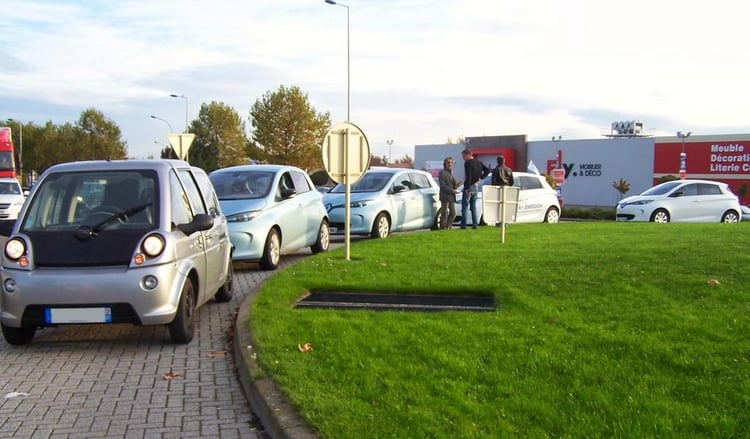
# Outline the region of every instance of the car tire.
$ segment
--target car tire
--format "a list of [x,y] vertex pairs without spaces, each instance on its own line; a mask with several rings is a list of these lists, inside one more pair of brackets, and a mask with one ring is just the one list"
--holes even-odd
[[739,215],[736,211],[729,210],[722,215],[721,222],[726,223],[735,223],[739,222]]
[[316,241],[311,247],[312,254],[315,254],[327,251],[330,245],[330,232],[328,223],[324,218],[320,225]]
[[233,297],[233,264],[230,256],[228,263],[227,274],[227,278],[225,282],[219,289],[215,295],[215,300],[220,303],[229,302]]
[[36,327],[24,327],[18,328],[6,326],[5,324],[0,324],[2,331],[4,337],[7,343],[13,345],[23,345],[27,344],[31,342],[34,336],[36,331]]
[[650,220],[651,222],[660,223],[669,223],[670,221],[670,216],[668,212],[664,209],[658,209],[652,213]]
[[390,230],[391,225],[388,216],[385,212],[382,212],[377,215],[372,228],[370,236],[373,238],[381,238],[379,239],[387,238],[390,234]]
[[196,300],[193,282],[189,278],[185,280],[182,288],[179,305],[174,320],[168,326],[171,339],[174,343],[183,344],[189,343],[193,339],[194,331],[196,304]]
[[259,262],[260,268],[264,270],[275,270],[278,266],[280,260],[281,242],[278,230],[273,227],[269,232],[266,241],[263,254]]
[[560,218],[559,211],[554,207],[550,207],[547,211],[545,215],[544,222],[552,224],[560,222],[559,221],[559,216]]

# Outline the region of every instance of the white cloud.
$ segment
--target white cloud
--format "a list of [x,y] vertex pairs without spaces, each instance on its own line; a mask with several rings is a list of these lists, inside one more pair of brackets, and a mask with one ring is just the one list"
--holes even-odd
[[[588,0],[532,0],[525,2],[478,0],[404,0],[397,3],[348,0],[350,25],[352,121],[366,132],[374,154],[388,154],[387,139],[393,139],[393,156],[412,155],[414,144],[442,143],[447,137],[526,133],[533,140],[562,134],[565,138],[597,138],[613,120],[641,119],[654,134],[668,134],[680,129],[707,133],[750,132],[744,106],[750,95],[745,83],[750,74],[750,58],[745,54],[744,5],[737,0],[698,5],[674,0],[617,3]],[[347,47],[346,9],[316,0],[286,0],[273,2],[207,1],[197,0],[129,1],[17,0],[4,2],[4,31],[0,36],[0,92],[6,117],[40,123],[74,121],[85,108],[96,107],[121,126],[132,156],[158,152],[152,141],[163,141],[165,125],[148,117],[155,113],[180,131],[184,124],[184,101],[168,98],[171,92],[189,97],[189,117],[194,119],[202,102],[221,101],[234,107],[244,119],[255,99],[281,85],[300,85],[318,111],[330,111],[334,122],[346,119]]]

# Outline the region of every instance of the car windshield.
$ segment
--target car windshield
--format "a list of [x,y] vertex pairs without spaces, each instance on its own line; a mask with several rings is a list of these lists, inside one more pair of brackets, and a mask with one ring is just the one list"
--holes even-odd
[[269,194],[274,175],[273,171],[245,170],[239,170],[237,171],[232,171],[212,173],[209,177],[220,200],[252,199],[263,198]]
[[155,195],[157,177],[155,171],[141,170],[115,171],[108,170],[73,173],[51,174],[39,183],[22,224],[20,231],[33,232],[75,230],[84,225],[101,229],[152,229],[158,222],[158,208]]
[[21,193],[20,187],[17,183],[9,182],[0,182],[0,194],[7,195],[20,195]]
[[[385,188],[393,174],[382,172],[367,172],[357,181],[352,186],[351,184],[350,192],[378,192]],[[332,193],[345,193],[345,187],[343,184],[339,184],[330,191]]]
[[649,196],[664,195],[683,183],[682,181],[670,181],[653,187],[647,190],[639,195],[645,196]]

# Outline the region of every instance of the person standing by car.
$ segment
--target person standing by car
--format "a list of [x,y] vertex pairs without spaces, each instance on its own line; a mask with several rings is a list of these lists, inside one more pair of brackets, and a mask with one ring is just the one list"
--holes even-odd
[[462,183],[454,177],[453,173],[454,161],[452,157],[446,157],[443,162],[443,167],[438,176],[438,182],[440,190],[439,197],[441,203],[440,212],[440,229],[449,229],[456,216],[456,200],[455,195],[459,192],[458,188]]
[[464,184],[464,191],[462,199],[462,215],[460,225],[460,229],[465,229],[466,225],[467,211],[471,210],[472,218],[472,228],[477,229],[479,219],[476,214],[476,201],[479,188],[479,181],[491,173],[490,168],[474,157],[472,151],[468,148],[462,151],[462,156],[464,160],[465,179]]
[[497,166],[492,170],[491,185],[496,186],[512,186],[514,183],[513,173],[511,168],[505,165],[505,159],[503,155],[499,155],[497,158]]

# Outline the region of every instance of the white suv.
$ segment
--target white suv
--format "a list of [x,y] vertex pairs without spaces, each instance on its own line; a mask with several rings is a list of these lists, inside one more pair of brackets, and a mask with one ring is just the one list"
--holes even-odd
[[16,220],[25,200],[24,194],[20,184],[15,178],[0,178],[0,220]]

